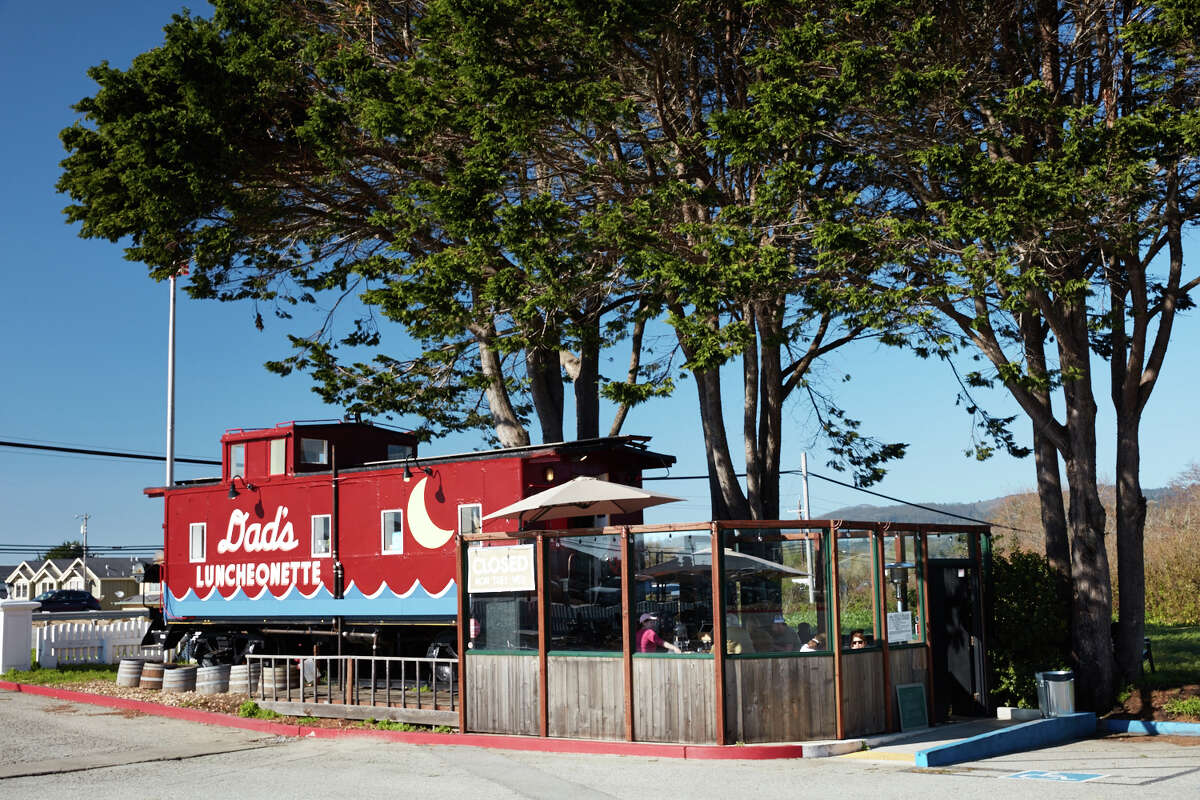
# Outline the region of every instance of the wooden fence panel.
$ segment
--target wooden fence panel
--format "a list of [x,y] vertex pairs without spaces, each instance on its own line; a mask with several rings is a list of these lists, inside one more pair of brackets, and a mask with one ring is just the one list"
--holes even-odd
[[468,727],[470,732],[481,732],[532,735],[539,735],[538,694],[538,658],[534,655],[472,654],[465,654],[466,690],[462,702],[466,703]]
[[633,662],[634,708],[634,739],[640,741],[695,743],[714,743],[716,739],[714,683],[714,665],[711,657],[674,657],[669,656],[635,657]]
[[748,743],[800,741],[835,738],[836,720],[833,656],[794,656],[773,658],[730,658],[725,661],[726,705],[726,741]]
[[844,702],[843,715],[845,736],[849,738],[883,732],[886,728],[886,709],[883,695],[882,652],[877,650],[842,653]]
[[549,735],[555,737],[597,739],[621,739],[624,735],[624,714],[623,661],[620,657],[549,656],[548,661]]
[[896,685],[919,683],[925,686],[927,699],[929,695],[928,677],[926,661],[926,647],[921,646],[889,650],[891,684],[888,701],[892,707],[892,717],[895,722],[896,730],[899,730],[900,718],[895,689]]

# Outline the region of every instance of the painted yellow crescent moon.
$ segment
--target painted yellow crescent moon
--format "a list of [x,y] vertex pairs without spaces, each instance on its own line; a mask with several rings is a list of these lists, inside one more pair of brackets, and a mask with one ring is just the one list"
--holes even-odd
[[410,532],[417,543],[427,549],[436,549],[441,547],[454,535],[455,531],[451,529],[442,529],[435,525],[428,514],[425,499],[425,487],[429,477],[422,477],[411,493],[408,502],[407,510]]

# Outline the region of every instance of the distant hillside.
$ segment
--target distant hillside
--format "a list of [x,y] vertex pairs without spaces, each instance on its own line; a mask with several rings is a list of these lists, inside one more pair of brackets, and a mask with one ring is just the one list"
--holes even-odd
[[[903,504],[886,506],[864,505],[849,506],[819,514],[819,518],[858,521],[888,521],[922,523],[942,523],[965,522],[961,517],[966,517],[983,522],[995,522],[998,509],[1023,495],[1013,495],[968,503],[918,503],[934,511]],[[1143,489],[1148,500],[1152,502],[1169,498],[1179,490],[1165,489]],[[1034,492],[1029,492],[1029,499],[1034,499]]]
[[967,522],[960,517],[967,517],[984,523],[991,519],[991,513],[999,504],[1003,498],[990,499],[969,503],[923,503],[919,504],[937,511],[906,505],[879,506],[869,505],[858,505],[845,507],[820,514],[820,518],[859,521],[889,521],[923,523],[938,523]]

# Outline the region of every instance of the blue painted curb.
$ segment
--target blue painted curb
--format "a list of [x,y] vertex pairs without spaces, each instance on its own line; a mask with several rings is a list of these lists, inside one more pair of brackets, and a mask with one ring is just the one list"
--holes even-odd
[[915,754],[915,766],[928,767],[942,766],[1060,744],[1069,741],[1094,735],[1097,728],[1097,716],[1090,712],[1082,712],[1031,721],[920,751]]
[[1200,736],[1200,723],[1161,722],[1136,720],[1106,719],[1100,721],[1100,729],[1106,731],[1145,735],[1167,735]]

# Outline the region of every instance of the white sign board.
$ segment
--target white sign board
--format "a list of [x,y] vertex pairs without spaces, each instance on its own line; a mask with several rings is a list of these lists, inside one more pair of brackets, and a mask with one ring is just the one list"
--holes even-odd
[[534,544],[470,548],[468,552],[468,568],[467,585],[470,593],[485,593],[536,590]]
[[887,616],[887,643],[901,643],[909,641],[912,636],[912,612],[889,612]]

